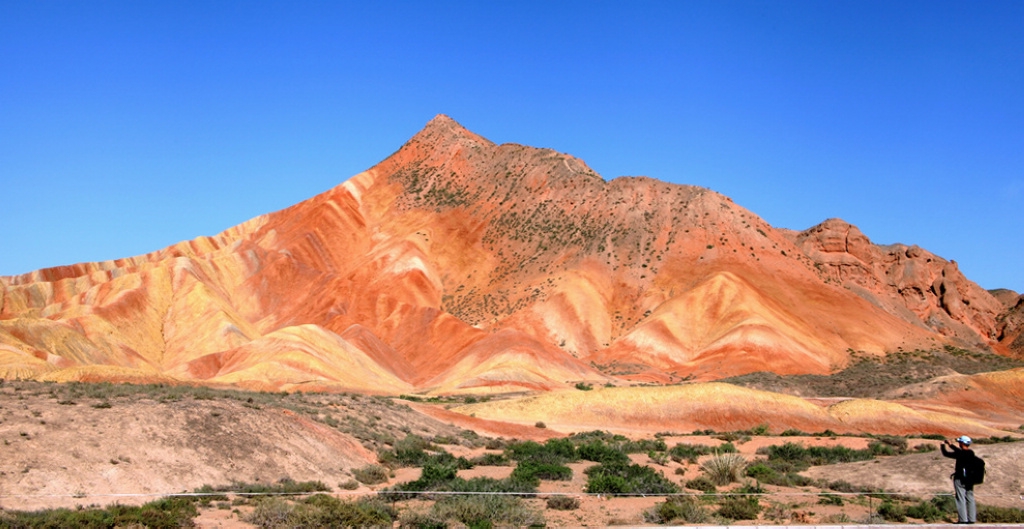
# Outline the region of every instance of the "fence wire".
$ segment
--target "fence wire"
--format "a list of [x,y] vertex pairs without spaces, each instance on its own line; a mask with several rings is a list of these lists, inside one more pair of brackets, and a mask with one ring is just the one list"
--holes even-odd
[[[236,496],[256,497],[261,496],[308,496],[318,494],[325,494],[335,496],[369,496],[373,495],[426,496],[461,495],[528,496],[540,498],[558,496],[613,498],[624,497],[636,498],[687,497],[701,498],[714,497],[742,497],[757,496],[761,497],[782,496],[786,497],[799,496],[817,497],[828,496],[888,497],[953,496],[953,493],[912,492],[726,492],[706,493],[702,492],[656,493],[599,493],[577,492],[508,492],[486,491],[405,491],[371,490],[365,491],[243,492],[239,491],[152,493],[26,494],[0,494],[0,500],[11,499],[72,498],[78,499],[95,498],[191,497]],[[975,499],[996,498],[1015,498],[1024,503],[1024,494],[975,494]]]

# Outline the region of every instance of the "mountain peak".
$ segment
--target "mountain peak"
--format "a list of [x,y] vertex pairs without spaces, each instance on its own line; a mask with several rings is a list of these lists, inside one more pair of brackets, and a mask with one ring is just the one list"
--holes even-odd
[[412,138],[425,143],[438,144],[453,140],[468,140],[472,142],[479,142],[488,145],[494,145],[492,142],[470,131],[450,117],[444,114],[438,114],[427,123],[422,130]]

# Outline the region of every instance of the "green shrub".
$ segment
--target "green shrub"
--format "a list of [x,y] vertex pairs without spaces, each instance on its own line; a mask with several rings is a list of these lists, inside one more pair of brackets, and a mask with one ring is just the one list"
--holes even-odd
[[627,455],[618,448],[604,443],[603,441],[598,440],[579,445],[577,452],[580,459],[597,462],[603,464],[626,464],[630,461]]
[[386,482],[390,477],[389,471],[385,468],[379,465],[374,464],[371,464],[355,469],[352,472],[355,479],[364,484],[371,485]]
[[693,445],[680,443],[671,448],[668,452],[671,458],[678,463],[681,463],[685,460],[691,463],[696,463],[699,456],[706,455],[712,453],[712,449],[705,445]]
[[443,497],[436,502],[432,508],[432,514],[442,520],[454,520],[472,528],[478,528],[498,526],[512,526],[519,527],[538,526],[544,523],[543,518],[540,514],[524,505],[521,499],[512,496],[476,495],[470,496],[453,495]]
[[784,475],[777,471],[775,469],[763,462],[756,462],[746,468],[745,475],[754,479],[760,482],[771,484],[780,484],[779,482],[784,481]]
[[623,494],[628,492],[626,481],[622,476],[602,474],[590,477],[585,487],[585,492],[593,494]]
[[762,424],[743,432],[744,434],[749,435],[763,436],[769,434],[769,424]]
[[905,512],[906,516],[911,518],[920,519],[926,522],[935,522],[943,519],[951,510],[940,508],[943,502],[937,500],[942,497],[937,497],[929,501],[922,501],[916,504],[908,506]]
[[408,498],[407,492],[422,492],[437,491],[479,493],[493,492],[504,493],[529,493],[536,492],[537,480],[530,482],[515,479],[511,477],[504,479],[497,479],[482,477],[467,480],[458,477],[455,468],[448,466],[439,466],[427,464],[423,469],[420,478],[414,481],[399,484],[391,488],[385,493],[380,496],[387,501],[399,501]]
[[403,440],[396,441],[392,450],[381,451],[378,458],[383,463],[393,467],[411,467],[422,466],[430,456],[427,451],[435,448],[429,441],[417,435],[407,435]]
[[649,523],[665,524],[678,521],[688,524],[704,524],[710,519],[707,511],[698,501],[691,497],[674,497],[656,505],[644,513],[644,520]]
[[580,456],[573,442],[567,439],[550,439],[543,444],[531,441],[518,442],[510,445],[505,451],[508,458],[517,461],[529,460],[540,463],[561,464],[578,461]]
[[718,515],[731,520],[756,520],[761,512],[762,508],[756,497],[748,496],[736,496],[729,497],[722,501],[717,512]]
[[656,494],[674,493],[678,491],[678,486],[666,478],[662,474],[650,467],[635,464],[613,463],[611,464],[603,464],[588,468],[584,473],[588,475],[587,492],[606,493]]
[[427,464],[422,468],[420,478],[414,482],[418,490],[424,491],[429,490],[440,490],[444,488],[446,484],[456,479],[457,475],[457,471],[455,467],[447,465]]
[[1024,523],[1024,510],[1014,508],[996,507],[984,505],[979,505],[977,511],[977,521],[983,523]]
[[475,466],[510,466],[510,459],[503,454],[485,453],[468,461]]
[[270,528],[283,527],[350,527],[391,526],[395,518],[395,510],[377,498],[351,501],[342,501],[336,498],[322,494],[318,494],[297,503],[292,503],[277,497],[260,498],[252,512],[243,516],[242,520],[257,526]]
[[513,480],[532,482],[538,480],[548,480],[567,481],[572,479],[573,471],[566,466],[547,463],[539,463],[529,460],[520,462],[513,471],[511,476]]
[[634,440],[630,440],[619,444],[620,450],[626,453],[665,452],[669,449],[664,441],[665,440],[659,438],[654,440],[648,439]]
[[758,454],[766,454],[771,465],[778,470],[783,467],[782,462],[789,465],[784,472],[805,470],[813,465],[825,465],[839,463],[868,460],[874,457],[870,450],[854,450],[843,446],[825,447],[813,447],[807,448],[797,443],[786,443],[782,445],[774,445],[758,450]]
[[265,528],[286,526],[296,506],[280,497],[263,497],[256,500],[253,510],[249,513],[240,517],[242,521],[247,522],[256,526]]
[[707,493],[714,493],[718,490],[713,482],[704,476],[700,476],[690,480],[685,483],[685,488],[696,490]]
[[390,505],[377,498],[363,499],[351,501],[343,501],[327,495],[319,494],[306,499],[302,503],[303,508],[294,510],[290,525],[300,527],[370,527],[391,526],[397,514]]
[[547,508],[558,510],[574,510],[580,508],[580,502],[578,498],[570,496],[554,496],[547,499],[546,504]]
[[840,506],[844,504],[844,502],[841,496],[833,494],[819,494],[818,504],[827,505],[835,505]]
[[868,446],[868,450],[875,456],[891,456],[896,454],[895,448],[889,445],[875,441],[871,441]]
[[898,454],[902,454],[906,452],[908,448],[908,440],[904,437],[887,435],[878,437],[876,442],[893,448],[894,452]]
[[228,492],[228,491],[237,492],[248,494],[291,494],[304,493],[325,492],[331,490],[325,484],[319,481],[313,481],[297,482],[289,478],[284,478],[273,484],[251,483],[234,482],[230,485],[210,488],[211,491]]
[[889,522],[897,522],[901,523],[906,522],[907,518],[906,508],[889,501],[884,501],[879,507],[877,512],[880,517]]

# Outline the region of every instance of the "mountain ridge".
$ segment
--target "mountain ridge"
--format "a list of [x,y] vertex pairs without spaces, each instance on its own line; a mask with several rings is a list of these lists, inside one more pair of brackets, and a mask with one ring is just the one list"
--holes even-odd
[[142,256],[45,269],[0,279],[0,368],[3,376],[36,377],[63,369],[104,364],[129,376],[175,377],[184,382],[261,388],[441,392],[554,389],[580,382],[711,380],[761,370],[790,374],[832,372],[849,362],[851,350],[875,355],[946,344],[1021,355],[1019,324],[995,297],[963,277],[956,265],[913,245],[875,245],[854,226],[835,218],[800,232],[778,229],[716,191],[640,177],[604,179],[574,156],[512,143],[497,145],[440,114],[390,156],[335,187],[298,204],[253,219],[213,236],[193,239]]

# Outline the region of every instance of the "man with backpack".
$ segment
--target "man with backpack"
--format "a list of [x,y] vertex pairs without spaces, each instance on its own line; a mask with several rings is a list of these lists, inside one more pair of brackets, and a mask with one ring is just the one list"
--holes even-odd
[[976,523],[976,506],[974,494],[974,486],[983,482],[984,476],[984,461],[976,455],[970,447],[972,440],[966,436],[962,436],[956,440],[956,446],[948,439],[940,447],[943,455],[956,460],[954,473],[952,477],[954,485],[955,499],[958,515],[958,524],[971,524]]

